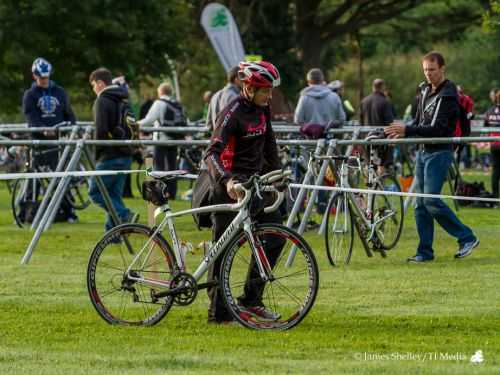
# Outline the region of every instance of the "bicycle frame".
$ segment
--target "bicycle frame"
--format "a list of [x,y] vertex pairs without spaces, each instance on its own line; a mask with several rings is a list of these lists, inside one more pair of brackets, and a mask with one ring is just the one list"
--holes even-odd
[[[371,209],[375,193],[367,193],[367,197],[368,197],[366,210],[363,210],[355,198],[354,193],[350,192],[345,193],[349,203],[349,206],[354,213],[355,217],[361,219],[361,223],[357,220],[354,221],[368,257],[373,255],[368,245],[368,241],[371,241],[374,237],[377,226],[382,222],[395,215],[394,211],[379,218],[372,223],[371,218],[372,214]],[[341,165],[340,182],[340,188],[351,188],[348,179],[348,169],[349,167],[345,161]],[[378,176],[374,164],[370,161],[368,168],[368,186],[374,187],[378,180]],[[363,229],[369,229],[369,235],[364,235]]]
[[[253,235],[253,225],[247,205],[250,199],[250,191],[247,190],[244,198],[239,202],[235,204],[224,204],[207,206],[199,208],[173,212],[168,203],[156,210],[155,215],[165,213],[165,215],[161,222],[150,236],[147,242],[136,255],[128,267],[126,272],[130,280],[143,284],[161,287],[169,287],[169,284],[139,277],[135,277],[131,273],[134,266],[151,243],[152,239],[167,226],[172,242],[176,265],[181,272],[185,271],[184,255],[182,253],[173,218],[190,214],[216,212],[239,211],[236,216],[218,240],[209,248],[200,264],[192,275],[196,281],[199,281],[207,271],[209,267],[220,255],[227,247],[236,236],[240,229],[243,229],[248,240],[261,276],[265,282],[271,278],[271,268],[260,243]],[[152,248],[150,248],[141,267],[143,267],[150,254]]]

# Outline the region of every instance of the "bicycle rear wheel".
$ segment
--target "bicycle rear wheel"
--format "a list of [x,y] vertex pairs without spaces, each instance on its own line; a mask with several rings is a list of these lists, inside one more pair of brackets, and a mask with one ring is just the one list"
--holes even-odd
[[352,256],[354,237],[354,231],[353,218],[349,207],[348,196],[344,193],[337,193],[331,198],[327,207],[327,218],[325,234],[325,244],[327,256],[331,265],[335,266],[348,265]]
[[[404,204],[403,197],[395,195],[375,194],[373,197],[371,210],[372,214],[372,223],[376,223],[380,220],[376,227],[376,233],[381,245],[384,250],[392,249],[397,243],[402,232],[404,217]],[[399,184],[393,176],[389,175],[380,176],[376,186],[377,190],[401,192]]]
[[[174,263],[174,257],[170,247],[164,238],[158,234],[150,240],[151,228],[138,224],[122,224],[107,232],[97,244],[90,257],[87,273],[87,284],[89,295],[93,305],[100,316],[107,322],[111,324],[148,326],[156,324],[165,316],[172,306],[173,300],[172,296],[156,301],[152,298],[152,293],[168,289],[175,270]],[[129,275],[142,278],[164,284],[164,287],[145,284],[131,280]],[[133,259],[145,245],[147,248],[128,275],[126,271]]]
[[[277,224],[263,224],[256,227],[254,233],[256,240],[260,242],[270,264],[274,264],[271,281],[263,282],[259,274],[249,242],[244,233],[240,233],[228,247],[222,264],[221,287],[228,309],[236,320],[248,328],[258,330],[284,330],[294,327],[305,317],[313,305],[317,293],[319,282],[319,275],[316,261],[313,253],[306,241],[294,231],[284,226]],[[297,250],[293,263],[289,268],[285,264],[289,254],[293,247]]]

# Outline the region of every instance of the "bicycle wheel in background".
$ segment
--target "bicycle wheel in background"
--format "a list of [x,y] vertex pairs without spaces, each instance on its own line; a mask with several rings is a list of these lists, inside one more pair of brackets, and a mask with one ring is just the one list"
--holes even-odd
[[[402,232],[404,217],[404,202],[402,196],[393,195],[375,194],[373,198],[371,210],[372,214],[372,224],[385,217],[388,217],[377,225],[376,231],[377,236],[384,250],[392,249],[397,243]],[[391,174],[379,177],[376,188],[378,190],[401,192],[399,184]]]
[[20,179],[15,181],[12,189],[11,198],[11,206],[12,212],[16,225],[21,228],[23,227],[25,223],[32,223],[41,200],[46,190],[48,184],[47,180],[41,179]]
[[72,207],[78,210],[82,210],[88,207],[91,203],[90,199],[88,195],[89,185],[89,179],[86,177],[72,177],[66,194],[68,200]]
[[[294,231],[284,226],[277,224],[263,224],[256,227],[254,233],[255,239],[262,244],[261,251],[265,251],[271,248],[282,248],[273,268],[271,281],[263,282],[259,274],[248,239],[242,231],[228,247],[222,263],[221,286],[228,308],[235,319],[247,328],[258,330],[284,330],[294,327],[305,317],[313,305],[317,293],[319,282],[318,267],[313,253],[306,241]],[[296,248],[296,254],[292,265],[288,267],[285,264],[292,248]]]
[[331,265],[335,266],[348,265],[352,256],[354,237],[354,231],[353,218],[350,211],[348,199],[346,193],[336,193],[330,200],[327,207],[328,212],[325,232],[325,244],[327,256]]
[[[93,305],[100,316],[107,322],[111,324],[132,325],[153,325],[157,323],[165,316],[172,306],[173,300],[171,295],[155,302],[152,297],[153,292],[168,289],[174,272],[174,257],[169,245],[161,235],[157,235],[149,242],[151,230],[148,226],[137,224],[122,224],[107,232],[97,244],[90,257],[87,273],[87,284],[89,295]],[[164,288],[137,283],[129,278],[126,272],[134,257],[146,245],[147,249],[140,257],[131,271],[132,276],[140,276],[164,284]]]

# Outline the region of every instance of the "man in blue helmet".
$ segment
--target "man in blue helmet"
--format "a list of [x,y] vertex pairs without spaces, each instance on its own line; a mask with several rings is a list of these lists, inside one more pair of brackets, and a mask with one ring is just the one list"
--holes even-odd
[[[30,127],[51,127],[62,122],[68,121],[73,124],[77,122],[70,104],[68,96],[63,88],[50,79],[52,71],[52,65],[46,60],[42,58],[37,58],[32,65],[32,73],[34,81],[30,89],[26,90],[23,97],[23,111]],[[34,138],[39,139],[56,139],[56,132],[45,132],[43,133],[34,133]],[[57,164],[57,157],[55,157],[55,161],[54,170]]]
[[[22,106],[25,117],[29,127],[52,127],[60,123],[65,122],[76,123],[76,119],[70,104],[68,96],[63,88],[50,79],[51,74],[53,70],[51,64],[42,57],[35,59],[32,65],[32,76],[34,81],[31,87],[24,92]],[[58,147],[38,147],[32,155],[32,162],[34,167],[47,167],[53,171],[57,168],[58,160]],[[61,206],[69,222],[73,222],[77,220],[74,210],[68,202],[64,200]],[[31,138],[45,140],[52,140],[57,139],[57,133],[54,131],[45,131],[42,133],[33,133]]]

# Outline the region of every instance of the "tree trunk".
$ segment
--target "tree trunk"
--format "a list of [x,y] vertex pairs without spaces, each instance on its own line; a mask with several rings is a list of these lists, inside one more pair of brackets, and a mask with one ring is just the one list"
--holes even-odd
[[305,34],[302,40],[301,46],[302,54],[302,58],[304,69],[307,71],[312,68],[320,68],[324,71],[324,67],[321,67],[321,52],[322,48],[321,41],[319,37],[319,33],[315,30],[311,30],[303,34]]
[[320,35],[320,28],[316,23],[317,9],[321,1],[319,0],[297,0],[296,3],[297,10],[295,12],[297,16],[296,20],[297,38],[303,66],[305,72],[312,68],[321,68],[320,61],[322,46]]
[[364,97],[364,78],[363,63],[363,59],[361,47],[361,39],[360,35],[357,31],[354,35],[355,43],[354,42],[356,54],[358,62],[358,84],[359,102],[361,105],[361,102]]

